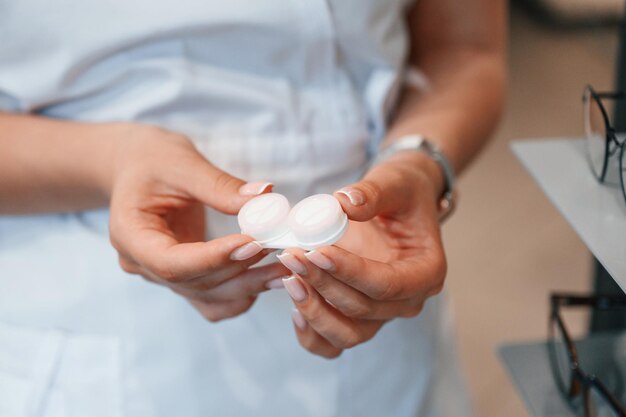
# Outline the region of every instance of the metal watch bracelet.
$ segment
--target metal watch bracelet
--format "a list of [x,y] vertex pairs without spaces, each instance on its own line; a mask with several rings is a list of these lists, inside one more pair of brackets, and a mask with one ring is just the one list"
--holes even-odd
[[444,177],[444,190],[439,203],[439,221],[442,222],[451,215],[454,210],[456,203],[456,193],[454,188],[455,180],[454,170],[448,160],[438,147],[421,135],[410,135],[402,137],[380,151],[373,159],[370,165],[370,168],[382,162],[392,156],[402,151],[414,151],[423,153],[435,161],[441,169]]

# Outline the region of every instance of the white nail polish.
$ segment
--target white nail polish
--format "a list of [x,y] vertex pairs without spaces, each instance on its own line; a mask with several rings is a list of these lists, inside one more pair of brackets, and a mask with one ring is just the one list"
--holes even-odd
[[341,189],[336,192],[345,195],[349,200],[352,205],[357,206],[363,205],[365,202],[365,198],[361,191],[350,189]]
[[239,192],[242,195],[258,195],[262,193],[274,184],[267,182],[253,182],[251,183],[247,183],[240,187]]

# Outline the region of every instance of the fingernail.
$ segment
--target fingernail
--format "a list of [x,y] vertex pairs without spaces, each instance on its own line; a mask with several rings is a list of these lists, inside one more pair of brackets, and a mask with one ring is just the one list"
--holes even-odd
[[258,242],[252,241],[236,249],[231,253],[230,258],[231,260],[240,261],[246,260],[259,253],[263,248]]
[[335,192],[337,193],[345,195],[353,206],[362,206],[365,202],[365,197],[363,193],[359,190],[354,188],[343,188]]
[[270,188],[274,185],[269,182],[252,182],[245,184],[239,188],[239,194],[247,196],[254,195],[259,195],[266,191],[269,187]]
[[293,300],[298,303],[305,301],[308,295],[306,290],[302,283],[300,282],[299,278],[295,276],[290,277],[282,280],[285,288]]
[[284,288],[283,279],[289,278],[287,277],[279,277],[281,278],[276,278],[271,280],[266,283],[266,288],[269,289],[280,289]]
[[278,260],[285,266],[293,272],[300,275],[306,275],[307,270],[303,263],[300,261],[293,255],[287,252],[283,252],[283,253],[277,256]]
[[297,327],[301,330],[304,330],[307,324],[306,320],[304,318],[301,313],[297,309],[293,309],[292,314],[292,320],[296,326]]
[[311,251],[307,252],[303,255],[315,265],[320,268],[324,270],[330,270],[334,268],[333,262],[326,256],[316,250]]

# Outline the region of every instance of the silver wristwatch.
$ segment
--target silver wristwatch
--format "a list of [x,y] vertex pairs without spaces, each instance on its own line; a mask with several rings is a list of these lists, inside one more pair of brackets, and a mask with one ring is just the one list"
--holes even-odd
[[454,170],[445,156],[438,147],[421,135],[409,135],[401,138],[395,141],[390,145],[384,148],[376,155],[371,164],[370,167],[375,165],[387,159],[391,156],[402,151],[415,151],[423,153],[433,159],[441,167],[444,177],[444,191],[439,203],[439,220],[443,221],[454,211],[456,200],[456,193],[454,188],[455,180]]

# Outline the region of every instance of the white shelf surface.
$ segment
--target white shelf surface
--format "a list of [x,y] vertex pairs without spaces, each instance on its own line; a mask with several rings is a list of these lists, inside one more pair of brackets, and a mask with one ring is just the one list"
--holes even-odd
[[526,140],[513,142],[512,150],[544,192],[580,237],[594,255],[625,292],[626,290],[626,205],[620,187],[601,184],[596,180],[587,161],[584,139],[550,139],[548,140]]

